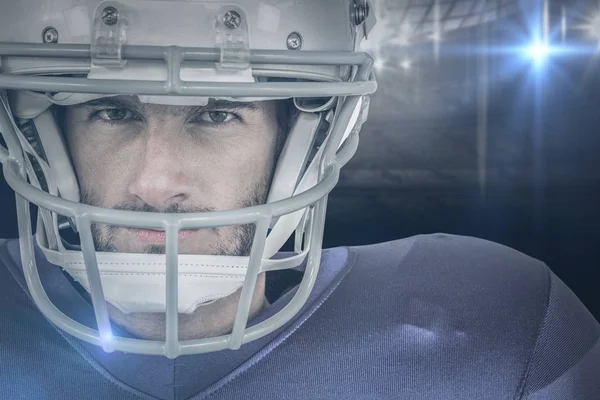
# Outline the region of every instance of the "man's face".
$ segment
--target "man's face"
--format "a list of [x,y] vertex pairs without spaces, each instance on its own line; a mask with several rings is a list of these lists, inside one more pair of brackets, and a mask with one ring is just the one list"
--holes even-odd
[[[274,102],[236,103],[215,101],[204,107],[155,105],[140,103],[136,97],[121,96],[92,101],[85,104],[67,107],[63,129],[78,178],[84,203],[110,208],[138,211],[169,212],[198,212],[227,210],[265,203],[273,171],[278,130]],[[182,254],[205,254],[247,255],[252,242],[253,229],[249,226],[229,226],[220,228],[180,232],[179,249]],[[158,231],[138,230],[100,224],[92,226],[97,251],[164,253],[164,234]]]

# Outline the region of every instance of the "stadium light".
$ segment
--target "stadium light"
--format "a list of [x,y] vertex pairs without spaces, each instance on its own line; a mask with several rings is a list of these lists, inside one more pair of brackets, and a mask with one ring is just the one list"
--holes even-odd
[[527,48],[527,52],[529,56],[534,62],[539,63],[543,63],[547,59],[551,52],[551,48],[548,44],[538,41],[536,41]]
[[406,71],[410,70],[412,66],[411,60],[407,58],[406,58],[401,61],[400,66]]
[[380,57],[381,58],[376,58],[373,65],[376,72],[380,72],[384,70],[386,66],[386,63],[384,59]]

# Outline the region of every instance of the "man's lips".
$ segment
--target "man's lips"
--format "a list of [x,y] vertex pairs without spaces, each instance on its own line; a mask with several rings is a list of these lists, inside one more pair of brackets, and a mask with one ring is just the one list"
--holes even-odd
[[[143,229],[126,229],[131,233],[139,240],[144,242],[153,243],[166,243],[166,232],[162,231]],[[178,237],[180,241],[190,236],[194,233],[194,230],[180,230]]]

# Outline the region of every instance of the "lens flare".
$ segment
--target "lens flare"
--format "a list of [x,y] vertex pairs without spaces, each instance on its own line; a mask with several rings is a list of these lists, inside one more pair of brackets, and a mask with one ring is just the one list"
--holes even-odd
[[547,59],[551,52],[551,48],[548,44],[541,42],[536,42],[531,44],[527,50],[529,56],[537,63],[543,63]]

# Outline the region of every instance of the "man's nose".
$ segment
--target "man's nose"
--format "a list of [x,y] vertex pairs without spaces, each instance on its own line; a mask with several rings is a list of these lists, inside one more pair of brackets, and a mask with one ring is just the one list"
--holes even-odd
[[139,200],[159,209],[165,208],[175,203],[183,203],[190,197],[191,187],[190,177],[185,168],[182,150],[173,136],[163,135],[149,135],[142,139],[144,143],[140,146],[139,157],[135,162],[136,173],[129,186],[129,192]]

